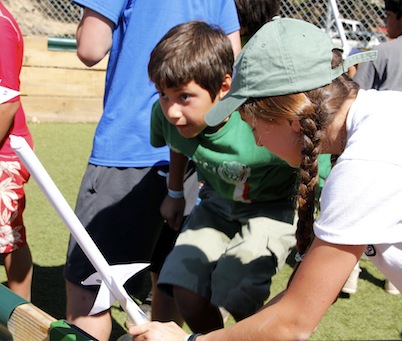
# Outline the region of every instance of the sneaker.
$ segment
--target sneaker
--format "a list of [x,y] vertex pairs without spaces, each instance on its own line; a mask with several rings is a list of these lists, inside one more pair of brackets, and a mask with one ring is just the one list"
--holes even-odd
[[387,293],[395,295],[399,295],[400,293],[400,291],[387,279],[386,278],[384,288]]
[[340,290],[344,293],[351,294],[355,294],[357,290],[359,274],[360,274],[361,270],[359,266],[359,264],[357,264],[350,274],[342,289]]

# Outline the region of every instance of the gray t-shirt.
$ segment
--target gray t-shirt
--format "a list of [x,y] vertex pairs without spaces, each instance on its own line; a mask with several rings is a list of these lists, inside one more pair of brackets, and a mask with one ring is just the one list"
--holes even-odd
[[399,37],[388,42],[379,45],[375,48],[378,52],[378,58],[374,61],[366,62],[360,64],[356,73],[354,79],[360,86],[361,88],[366,90],[370,89],[383,90],[393,90],[402,91],[402,36]]

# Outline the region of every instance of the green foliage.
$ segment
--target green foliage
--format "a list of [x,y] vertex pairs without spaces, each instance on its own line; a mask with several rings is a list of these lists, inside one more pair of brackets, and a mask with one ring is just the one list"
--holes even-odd
[[[389,295],[383,290],[384,276],[369,262],[364,259],[361,263],[362,270],[357,293],[348,297],[340,297],[327,313],[313,335],[311,340],[339,340],[402,339],[402,296]],[[65,318],[65,292],[62,271],[67,248],[69,232],[32,178],[26,187],[27,197],[27,207],[24,215],[27,228],[28,240],[32,251],[34,263],[34,274],[32,302],[59,320]],[[36,154],[70,205],[74,208],[79,187],[88,159],[95,128],[95,123],[42,123],[29,125],[34,137]],[[112,308],[112,315],[114,320],[112,340],[116,340],[124,331],[125,313],[115,304]],[[273,279],[271,298],[283,290],[292,270],[291,266],[287,265]],[[0,265],[0,282],[6,283],[4,267]],[[229,318],[228,324],[234,323],[233,319]]]

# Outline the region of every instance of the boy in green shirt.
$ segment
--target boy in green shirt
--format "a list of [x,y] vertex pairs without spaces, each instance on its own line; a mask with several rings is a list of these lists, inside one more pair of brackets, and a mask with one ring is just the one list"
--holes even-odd
[[195,163],[199,179],[203,185],[200,191],[200,203],[193,209],[160,273],[158,287],[172,295],[185,321],[193,331],[203,333],[224,326],[219,307],[224,307],[238,321],[256,312],[269,296],[272,276],[283,266],[291,250],[295,246],[294,209],[294,192],[297,170],[292,168],[262,146],[257,146],[250,126],[241,120],[239,113],[235,112],[221,125],[213,128],[207,127],[204,117],[208,110],[229,91],[232,79],[233,54],[229,40],[220,29],[199,21],[193,21],[175,27],[166,34],[152,52],[148,69],[150,78],[155,84],[160,96],[159,101],[154,104],[151,121],[151,144],[156,147],[168,145],[171,151],[170,175],[168,182],[168,194],[161,207],[161,213],[172,227],[179,227],[183,216],[183,173],[190,157]]

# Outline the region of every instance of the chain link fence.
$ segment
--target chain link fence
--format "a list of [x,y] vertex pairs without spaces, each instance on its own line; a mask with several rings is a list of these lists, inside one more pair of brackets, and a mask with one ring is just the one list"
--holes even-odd
[[[24,35],[33,35],[74,38],[77,24],[82,14],[82,9],[69,0],[3,0],[18,21]],[[367,49],[385,40],[383,0],[338,0],[337,5],[345,30],[346,36],[352,47],[363,48]],[[302,19],[312,23],[324,29],[335,39],[339,39],[339,33],[336,28],[329,0],[293,0],[287,1],[281,0],[281,16]]]
[[51,37],[74,38],[78,23],[82,14],[82,8],[68,0],[2,0],[3,2],[16,19],[24,36],[46,36]]
[[[383,0],[338,0],[336,10],[339,14],[340,20],[344,29],[347,43],[350,48],[369,49],[387,40],[384,20],[385,16]],[[303,0],[286,1],[281,0],[281,16],[301,19],[312,23],[326,31],[337,45],[342,46],[339,32],[336,26],[334,15],[330,0]]]

